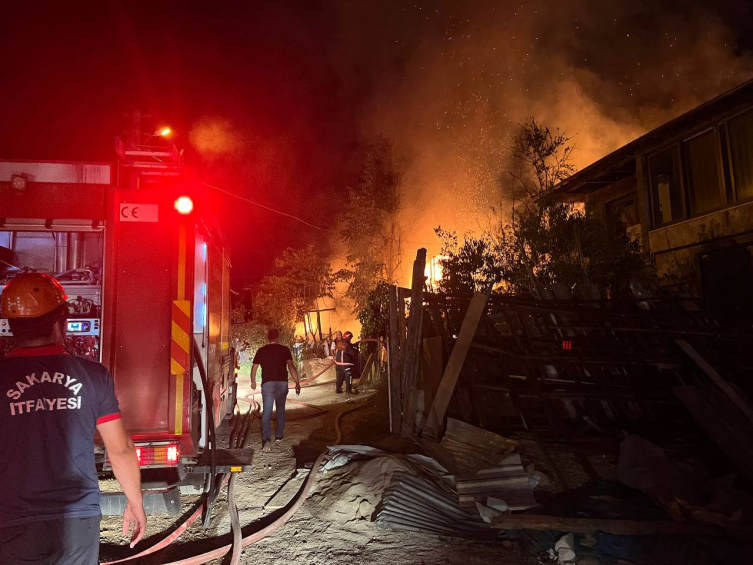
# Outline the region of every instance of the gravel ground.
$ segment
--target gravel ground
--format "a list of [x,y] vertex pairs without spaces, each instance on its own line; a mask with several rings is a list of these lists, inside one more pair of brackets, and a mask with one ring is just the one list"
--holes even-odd
[[[310,497],[288,523],[264,539],[244,549],[241,563],[350,564],[354,563],[403,564],[450,564],[477,565],[495,563],[512,565],[528,563],[511,544],[487,544],[412,533],[379,529],[367,518],[357,516],[355,502],[318,492],[316,484]],[[370,405],[342,418],[343,443],[379,443],[372,440],[380,435],[384,417],[375,394],[363,394],[349,398],[334,394],[334,373],[331,369],[296,397],[292,390],[289,398],[327,409],[326,413],[292,403],[288,405],[285,441],[274,445],[272,453],[260,453],[260,421],[254,421],[249,448],[256,451],[252,472],[238,475],[235,497],[245,535],[255,530],[253,523],[276,512],[264,506],[296,471],[298,464],[311,460],[335,439],[334,419],[337,413],[357,403]],[[196,523],[167,549],[152,557],[141,560],[141,564],[163,564],[219,546],[217,535],[225,544],[229,539],[230,523],[227,511],[227,500],[224,491],[217,501],[211,526],[205,531]],[[103,517],[101,560],[125,556],[129,553],[120,529],[123,521],[118,517]],[[167,516],[150,516],[147,531],[149,538],[138,546],[142,549],[156,543],[176,521]],[[241,382],[241,396],[250,391],[246,376]],[[321,505],[331,503],[334,512],[321,513]],[[187,510],[194,499],[184,496],[183,510]],[[395,439],[383,438],[380,447],[384,446]]]

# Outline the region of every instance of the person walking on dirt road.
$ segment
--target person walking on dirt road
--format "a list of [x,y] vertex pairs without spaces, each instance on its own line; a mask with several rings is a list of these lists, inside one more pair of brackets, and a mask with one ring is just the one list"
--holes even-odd
[[61,284],[51,276],[40,273],[23,273],[14,278],[4,287],[0,300],[2,317],[7,318],[17,345],[0,363],[0,483],[5,488],[0,503],[0,561],[3,565],[38,563],[61,565],[94,565],[98,563],[101,512],[99,486],[94,454],[94,435],[96,430],[103,440],[115,477],[120,483],[127,500],[122,532],[126,535],[132,524],[131,548],[143,537],[147,521],[143,506],[139,465],[135,448],[122,423],[112,377],[104,366],[94,361],[70,355],[64,348],[67,325],[67,297]]
[[296,395],[299,395],[301,390],[299,377],[289,348],[278,343],[280,332],[276,329],[269,329],[268,334],[269,343],[258,350],[253,360],[251,371],[251,388],[256,391],[256,375],[260,365],[261,369],[263,410],[262,419],[262,451],[269,451],[271,447],[271,421],[273,406],[276,405],[276,432],[275,441],[281,441],[284,437],[285,415],[285,404],[288,393],[288,371],[295,382]]

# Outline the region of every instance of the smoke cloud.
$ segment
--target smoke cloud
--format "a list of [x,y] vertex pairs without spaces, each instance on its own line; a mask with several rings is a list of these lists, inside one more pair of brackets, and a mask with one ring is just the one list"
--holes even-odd
[[394,141],[396,151],[404,157],[406,243],[404,247],[403,283],[407,282],[416,247],[427,246],[430,255],[438,252],[438,241],[432,231],[436,226],[463,231],[478,229],[504,192],[512,137],[528,116],[565,131],[576,145],[575,163],[580,169],[647,131],[753,76],[753,57],[738,45],[729,23],[737,18],[751,18],[748,5],[716,13],[697,4],[614,2],[475,2],[428,2],[388,4],[365,8],[363,3],[348,3],[340,9],[342,36],[338,48],[351,55],[336,61],[347,73],[369,68],[365,79],[372,91],[360,123],[365,137],[382,134]]
[[213,118],[204,117],[193,126],[189,134],[189,140],[192,146],[207,160],[211,160],[223,157],[237,153],[242,147],[240,140],[232,125],[228,119],[219,117]]

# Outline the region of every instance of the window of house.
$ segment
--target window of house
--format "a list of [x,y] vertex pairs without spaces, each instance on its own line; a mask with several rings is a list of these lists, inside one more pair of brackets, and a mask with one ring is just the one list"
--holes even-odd
[[753,198],[753,110],[730,120],[728,126],[731,162],[737,200],[745,200]]
[[719,163],[717,157],[717,143],[715,130],[711,129],[684,142],[683,147],[683,153],[688,192],[689,211],[691,216],[695,216],[722,206],[724,202],[720,186]]
[[676,147],[671,147],[650,157],[649,162],[650,185],[652,194],[654,226],[660,227],[683,218],[683,198],[679,175],[677,171],[677,152]]

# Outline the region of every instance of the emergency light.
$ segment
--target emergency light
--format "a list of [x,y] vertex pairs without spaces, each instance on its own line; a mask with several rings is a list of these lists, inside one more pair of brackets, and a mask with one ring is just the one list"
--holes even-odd
[[192,199],[187,196],[181,196],[174,201],[174,206],[178,213],[185,215],[190,214],[193,210],[194,205]]

